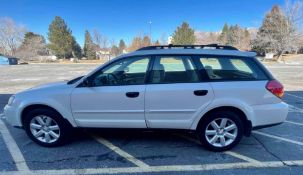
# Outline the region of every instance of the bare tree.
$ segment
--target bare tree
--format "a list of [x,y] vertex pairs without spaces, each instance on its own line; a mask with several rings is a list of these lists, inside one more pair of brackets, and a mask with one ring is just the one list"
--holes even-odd
[[285,5],[283,9],[286,16],[288,20],[292,23],[297,27],[301,28],[302,27],[303,19],[303,12],[302,8],[303,4],[302,1],[294,1],[286,0],[286,1]]
[[142,47],[143,47],[143,39],[141,34],[139,34],[133,38],[131,43],[128,48],[128,51],[133,51],[138,49]]
[[93,42],[99,46],[99,48],[108,48],[108,38],[100,33],[97,29],[94,29],[93,34]]
[[217,32],[207,32],[201,31],[197,31],[195,32],[196,40],[196,44],[213,44],[218,43],[218,41],[219,33]]
[[100,49],[102,42],[102,36],[97,29],[94,29],[93,34],[93,42],[99,46]]
[[160,43],[161,45],[165,45],[168,44],[168,35],[167,37],[166,33],[162,33],[160,39]]
[[302,1],[296,1],[286,0],[285,6],[284,6],[283,10],[286,17],[287,21],[289,27],[288,28],[290,35],[289,42],[291,42],[287,45],[292,46],[288,49],[293,50],[296,52],[300,49],[300,47],[301,43],[302,45],[303,30],[302,32],[303,16],[303,5]]
[[149,36],[147,35],[145,35],[142,40],[142,46],[140,47],[144,47],[152,45],[151,44],[151,40]]
[[103,48],[107,48],[108,46],[108,38],[105,36],[103,36],[101,40],[101,44],[102,42],[101,47]]
[[17,24],[10,18],[6,17],[2,18],[0,18],[0,46],[2,54],[13,56],[14,56],[18,48],[22,42],[24,35],[24,34],[26,30],[24,26]]
[[286,5],[283,9],[278,6],[274,6],[268,14],[264,17],[263,23],[258,32],[256,38],[253,43],[254,49],[260,52],[266,53],[267,52],[273,52],[277,57],[277,61],[282,61],[282,55],[286,52],[296,52],[299,48],[299,42],[301,41],[302,33],[302,16],[303,18],[302,1],[286,1]]

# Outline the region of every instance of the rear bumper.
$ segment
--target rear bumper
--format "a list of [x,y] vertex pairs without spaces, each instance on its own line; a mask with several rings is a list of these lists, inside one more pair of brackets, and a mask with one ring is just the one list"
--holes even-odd
[[252,127],[253,129],[257,129],[265,127],[268,127],[280,124],[284,122],[285,121],[288,114],[288,104],[284,103],[285,102],[282,102],[274,104],[269,104],[252,106],[252,109],[254,114],[254,118],[252,118]]

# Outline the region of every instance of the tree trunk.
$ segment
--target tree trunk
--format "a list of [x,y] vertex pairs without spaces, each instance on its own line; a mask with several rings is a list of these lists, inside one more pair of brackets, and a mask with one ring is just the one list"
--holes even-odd
[[277,61],[280,62],[285,62],[283,58],[283,51],[278,53]]

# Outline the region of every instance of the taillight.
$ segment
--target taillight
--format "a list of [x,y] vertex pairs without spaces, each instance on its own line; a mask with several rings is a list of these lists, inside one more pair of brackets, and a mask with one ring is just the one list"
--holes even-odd
[[270,91],[271,93],[280,98],[282,98],[284,94],[284,89],[283,85],[278,81],[276,80],[272,80],[268,82],[266,86],[266,89]]

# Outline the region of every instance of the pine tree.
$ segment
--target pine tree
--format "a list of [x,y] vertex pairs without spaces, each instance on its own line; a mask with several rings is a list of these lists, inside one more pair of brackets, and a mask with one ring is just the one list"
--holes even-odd
[[119,48],[115,45],[112,46],[110,51],[112,56],[117,57],[115,56],[119,55]]
[[46,55],[47,53],[46,43],[45,39],[42,35],[36,34],[32,32],[28,32],[24,34],[24,39],[19,49],[20,50],[26,50],[33,53],[35,55]]
[[194,32],[194,31],[189,25],[187,22],[183,22],[181,26],[177,27],[177,28],[174,33],[172,37],[172,44],[176,44],[174,45],[181,44],[179,45],[194,44],[196,40],[196,38]]
[[72,51],[73,49],[72,53],[73,57],[79,59],[82,57],[82,50],[80,46],[76,41],[74,37],[73,38],[72,47],[73,45]]
[[123,39],[121,39],[119,43],[119,52],[121,55],[126,48],[126,45]]
[[160,44],[159,40],[155,40],[157,41],[153,44],[156,46],[159,46]]
[[24,34],[24,39],[21,45],[18,49],[16,53],[17,57],[24,60],[40,60],[39,56],[43,56],[48,54],[48,50],[46,44],[46,42],[43,36],[32,32],[28,32]]
[[60,58],[64,58],[64,59],[69,57],[72,55],[73,47],[73,39],[71,30],[70,30],[65,22],[61,17],[57,16],[56,16],[54,20],[52,22],[49,27],[48,37],[49,43],[50,41],[49,46],[50,50],[58,57]]
[[226,23],[225,23],[220,35],[218,39],[220,44],[224,45],[228,45],[233,46],[241,50],[250,50],[251,48],[250,43],[251,39],[250,34],[248,30],[240,27],[238,24],[234,25],[230,25],[230,26]]
[[229,27],[227,23],[225,23],[223,27],[222,31],[219,37],[219,39],[218,39],[221,44],[226,45],[227,43],[227,39],[229,31]]
[[94,44],[92,41],[92,38],[89,32],[89,31],[86,30],[85,33],[85,39],[83,51],[84,51],[84,56],[88,59],[96,59],[95,45]]

